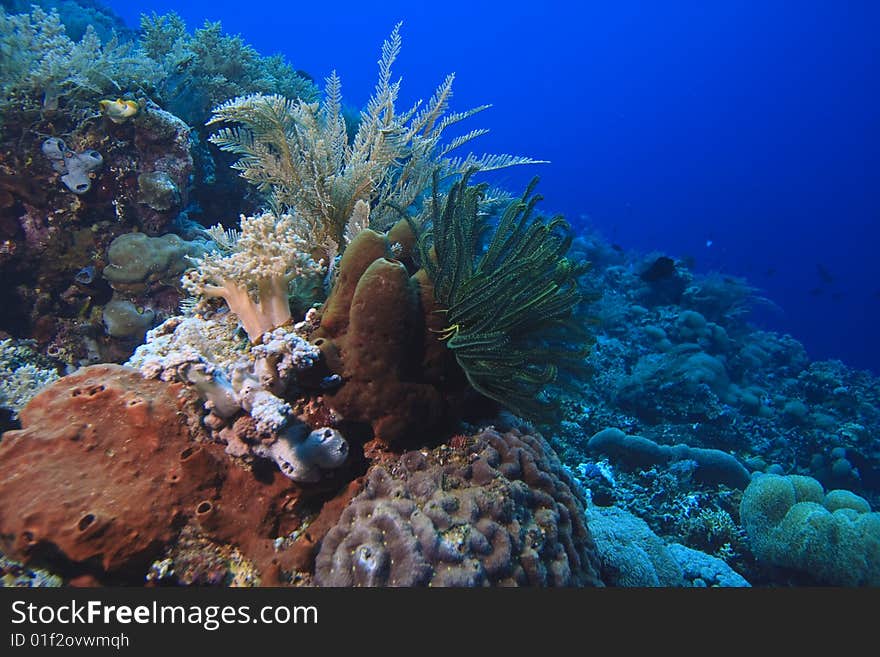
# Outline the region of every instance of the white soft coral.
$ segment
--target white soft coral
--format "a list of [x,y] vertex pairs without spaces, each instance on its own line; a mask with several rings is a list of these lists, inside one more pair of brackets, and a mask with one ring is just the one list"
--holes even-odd
[[184,276],[183,283],[186,290],[200,297],[219,297],[225,300],[231,311],[235,313],[253,343],[265,333],[290,321],[291,316],[288,298],[289,282],[295,278],[321,276],[324,263],[316,263],[310,254],[309,245],[297,234],[298,222],[289,214],[278,216],[270,213],[252,217],[241,217],[240,232],[234,240],[200,258],[194,259],[196,267]]

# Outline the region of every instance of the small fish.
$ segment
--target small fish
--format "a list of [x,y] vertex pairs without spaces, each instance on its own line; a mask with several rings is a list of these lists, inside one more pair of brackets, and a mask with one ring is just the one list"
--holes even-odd
[[335,388],[341,385],[342,381],[341,377],[337,374],[333,374],[323,378],[320,383],[320,387],[323,389],[328,389]]
[[834,278],[830,271],[821,263],[817,263],[816,268],[819,276],[823,282],[830,284],[834,282]]
[[99,103],[102,113],[115,123],[120,124],[137,114],[139,110],[139,105],[135,101],[119,98],[116,100],[100,100]]
[[74,277],[75,281],[81,284],[88,285],[92,283],[95,277],[96,270],[94,266],[90,265],[82,268]]

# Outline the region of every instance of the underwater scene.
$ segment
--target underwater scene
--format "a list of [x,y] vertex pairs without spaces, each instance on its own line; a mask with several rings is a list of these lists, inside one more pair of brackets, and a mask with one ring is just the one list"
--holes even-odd
[[476,3],[303,6],[281,3],[55,0],[0,0],[0,582],[3,586],[636,587],[880,587],[880,269],[877,264],[880,175],[879,6],[873,3]]

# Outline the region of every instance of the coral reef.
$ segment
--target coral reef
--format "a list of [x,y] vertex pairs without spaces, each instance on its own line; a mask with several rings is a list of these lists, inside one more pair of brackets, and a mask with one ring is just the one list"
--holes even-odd
[[[8,308],[0,327],[12,334],[35,339],[45,354],[52,350],[73,367],[99,361],[125,360],[133,347],[130,331],[122,331],[122,340],[106,333],[102,307],[115,296],[102,275],[107,257],[119,259],[110,247],[115,238],[135,230],[147,235],[162,235],[187,202],[186,193],[192,166],[188,128],[179,119],[148,103],[142,112],[121,126],[97,117],[74,124],[72,115],[44,116],[31,126],[23,114],[7,113],[4,140],[0,141],[0,188],[0,235],[5,243],[0,261],[0,272],[7,283],[0,292],[0,299]],[[116,306],[132,304],[162,319],[175,309],[180,298],[175,276],[149,288],[117,290]],[[155,173],[178,189],[174,204],[164,206],[143,204],[138,179]],[[56,138],[45,139],[46,133],[66,133],[64,141]],[[104,161],[100,169],[92,168],[97,160]],[[197,248],[180,246],[185,252]],[[58,178],[73,188],[72,193]]]
[[172,544],[184,525],[194,528],[207,540],[239,547],[266,577],[278,568],[275,540],[302,525],[300,506],[305,503],[301,490],[281,473],[242,467],[225,455],[221,444],[207,442],[196,397],[179,385],[144,379],[137,371],[116,365],[97,365],[79,371],[48,386],[22,411],[22,430],[5,433],[0,444],[0,518],[5,552],[30,564],[51,564],[55,571],[67,577],[87,573],[105,583],[142,583],[150,563]]
[[143,16],[138,35],[88,0],[6,1],[0,13],[0,306],[0,575],[4,585],[421,586],[679,586],[880,585],[880,427],[880,387],[875,376],[834,361],[812,361],[793,337],[760,331],[748,322],[751,307],[768,303],[746,280],[716,272],[697,274],[688,258],[628,252],[584,226],[576,237],[562,217],[537,217],[533,182],[521,198],[470,181],[471,173],[536,162],[523,156],[455,155],[485,130],[449,137],[449,129],[489,106],[451,112],[452,75],[425,101],[401,110],[392,69],[402,48],[399,24],[383,44],[376,87],[362,112],[343,106],[340,77],[331,72],[320,100],[317,84],[278,56],[265,57],[214,22],[190,32],[177,14]]
[[601,585],[596,568],[595,548],[584,518],[583,500],[547,443],[540,437],[489,429],[468,439],[456,450],[443,446],[429,452],[406,452],[397,461],[375,466],[366,474],[364,491],[345,508],[337,525],[327,533],[316,560],[316,583],[327,586],[449,586],[524,585],[576,586]]
[[[100,275],[107,247],[117,237],[133,230],[160,237],[171,231],[183,234],[188,216],[240,208],[254,209],[237,177],[227,171],[222,153],[204,141],[210,108],[232,96],[250,92],[283,93],[292,98],[314,98],[317,88],[278,57],[263,58],[238,38],[223,34],[219,24],[209,24],[191,36],[174,16],[144,20],[156,30],[147,29],[140,39],[107,11],[72,1],[39,3],[46,9],[19,2],[3,3],[9,9],[0,13],[0,58],[3,70],[0,133],[0,273],[9,283],[0,294],[0,301],[11,309],[0,328],[18,336],[35,338],[43,351],[52,350],[73,366],[126,359],[149,316],[160,322],[176,307],[180,297],[170,289],[116,295],[106,313],[102,308],[112,297]],[[112,320],[122,309],[133,320],[132,308],[143,309],[137,331]],[[98,274],[85,284],[75,273],[93,266]],[[170,41],[159,35],[167,28],[178,31]],[[168,50],[155,52],[158,43]]]
[[[587,360],[594,374],[575,391],[564,391],[561,406],[566,415],[550,439],[566,463],[577,465],[577,475],[599,504],[619,506],[641,517],[664,541],[681,543],[724,560],[756,586],[816,582],[814,575],[776,567],[756,558],[740,517],[740,497],[748,481],[741,472],[811,475],[829,489],[850,489],[877,507],[880,485],[876,458],[880,425],[876,378],[865,372],[856,372],[835,361],[812,362],[794,338],[756,330],[747,321],[747,308],[763,301],[741,278],[693,274],[683,262],[674,262],[667,277],[652,281],[641,276],[658,258],[622,251],[587,230],[572,245],[573,256],[591,260],[595,266],[582,276],[585,287],[604,292],[591,311],[598,319],[596,345]],[[702,478],[695,458],[668,458],[672,450],[712,450],[736,477],[711,480]]]

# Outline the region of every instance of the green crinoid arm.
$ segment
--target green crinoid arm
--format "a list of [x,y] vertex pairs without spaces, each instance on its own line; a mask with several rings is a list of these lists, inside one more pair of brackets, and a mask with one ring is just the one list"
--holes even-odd
[[[570,225],[560,216],[546,220],[533,214],[540,197],[533,194],[537,179],[533,180],[521,198],[511,203],[492,229],[478,210],[487,186],[468,186],[471,171],[467,171],[441,201],[438,177],[435,173],[429,220],[419,239],[419,255],[433,284],[436,301],[446,308],[446,328],[440,336],[455,355],[473,389],[531,420],[546,417],[553,406],[541,397],[548,384],[565,384],[559,375],[561,370],[574,373],[584,369],[584,361],[592,342],[588,333],[572,321],[574,310],[583,299],[576,279],[587,267],[565,258],[572,241]],[[481,238],[489,230],[489,238],[484,250],[480,252]]]

